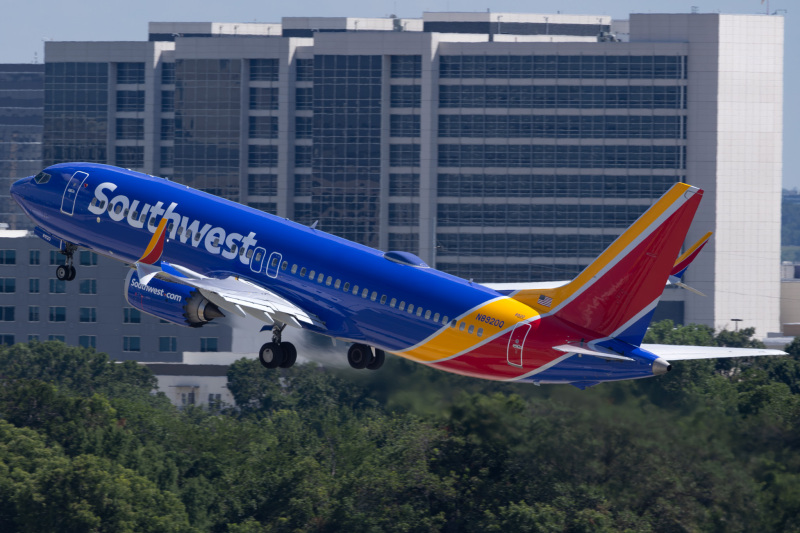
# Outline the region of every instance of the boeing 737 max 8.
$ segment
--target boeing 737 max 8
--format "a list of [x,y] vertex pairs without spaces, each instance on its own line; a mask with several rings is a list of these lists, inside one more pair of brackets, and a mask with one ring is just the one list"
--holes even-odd
[[429,267],[415,255],[399,251],[382,252],[164,179],[105,165],[65,162],[14,183],[10,193],[37,226],[36,234],[60,248],[66,259],[56,272],[60,279],[74,280],[73,253],[84,248],[132,266],[125,283],[128,302],[142,311],[180,325],[197,327],[226,314],[257,317],[272,328],[273,340],[260,348],[260,359],[267,368],[292,366],[298,354],[293,344],[282,341],[282,330],[289,325],[350,342],[347,358],[353,368],[379,369],[387,352],[454,373],[495,380],[571,384],[583,388],[605,381],[647,377],[667,372],[674,360],[783,354],[773,350],[641,345],[643,337],[666,283],[681,283],[682,275],[709,235],[681,255],[681,249],[703,191],[679,182],[668,191],[574,280],[560,283],[488,286],[461,279]]

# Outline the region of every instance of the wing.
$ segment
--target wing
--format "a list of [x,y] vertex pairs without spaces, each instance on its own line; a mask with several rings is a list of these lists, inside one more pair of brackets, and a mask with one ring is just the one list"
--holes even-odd
[[161,261],[159,266],[138,262],[136,266],[139,279],[145,285],[154,277],[167,281],[193,287],[199,290],[202,295],[217,306],[233,314],[243,317],[249,315],[268,323],[280,322],[300,328],[311,325],[324,330],[325,324],[315,315],[305,310],[288,300],[259,285],[231,276],[221,279],[206,277],[187,268]]
[[769,356],[788,355],[781,350],[750,348],[713,347],[699,346],[684,346],[670,345],[642,344],[641,348],[650,352],[670,362],[686,360],[726,358],[764,356]]

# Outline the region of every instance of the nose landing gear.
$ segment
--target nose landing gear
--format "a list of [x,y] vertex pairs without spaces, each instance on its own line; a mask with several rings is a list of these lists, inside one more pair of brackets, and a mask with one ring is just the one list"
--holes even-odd
[[57,266],[56,275],[57,279],[64,281],[71,281],[75,279],[76,275],[76,270],[73,264],[73,257],[74,253],[77,249],[77,246],[67,243],[65,249],[60,252],[61,254],[65,256],[65,264]]

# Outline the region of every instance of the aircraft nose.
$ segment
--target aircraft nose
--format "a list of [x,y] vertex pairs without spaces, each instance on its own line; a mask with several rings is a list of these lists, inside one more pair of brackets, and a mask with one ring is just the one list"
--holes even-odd
[[24,197],[24,191],[25,189],[33,179],[33,176],[29,176],[18,180],[13,183],[10,188],[10,194],[19,205],[23,205]]

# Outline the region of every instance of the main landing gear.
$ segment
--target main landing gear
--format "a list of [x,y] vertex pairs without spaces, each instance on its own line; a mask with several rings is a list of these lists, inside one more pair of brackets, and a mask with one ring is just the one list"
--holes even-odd
[[384,351],[376,348],[374,351],[367,345],[355,343],[349,348],[347,358],[351,367],[355,369],[360,369],[377,370],[382,367],[385,360],[385,355]]
[[297,351],[294,345],[289,342],[281,342],[281,335],[283,330],[287,325],[276,323],[273,327],[273,335],[272,342],[265,343],[261,348],[259,352],[259,359],[261,363],[265,368],[272,369],[280,367],[283,368],[289,368],[295,364],[297,357]]
[[73,257],[74,253],[77,249],[77,246],[67,243],[65,249],[60,252],[61,254],[65,256],[65,264],[57,266],[56,275],[58,280],[67,281],[71,281],[75,279],[76,275],[76,270],[73,264]]

